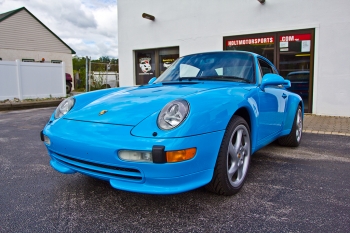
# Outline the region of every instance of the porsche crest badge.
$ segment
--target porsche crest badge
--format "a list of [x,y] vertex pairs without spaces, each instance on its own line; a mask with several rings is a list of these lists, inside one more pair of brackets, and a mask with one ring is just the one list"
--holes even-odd
[[107,110],[103,110],[99,112],[99,116],[103,115],[108,112]]

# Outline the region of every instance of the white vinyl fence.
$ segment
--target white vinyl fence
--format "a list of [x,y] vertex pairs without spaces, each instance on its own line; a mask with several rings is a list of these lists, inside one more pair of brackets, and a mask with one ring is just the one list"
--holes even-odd
[[66,96],[65,77],[65,66],[64,62],[59,64],[51,63],[45,63],[23,62],[18,60],[14,61],[0,61],[0,100],[12,99],[17,98],[22,100],[25,99],[41,98],[58,97],[62,97]]

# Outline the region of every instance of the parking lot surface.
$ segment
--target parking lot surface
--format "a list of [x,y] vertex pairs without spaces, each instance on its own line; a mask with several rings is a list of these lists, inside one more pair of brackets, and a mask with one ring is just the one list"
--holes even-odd
[[203,188],[176,195],[148,195],[126,192],[114,189],[108,183],[79,174],[69,175],[60,174],[51,168],[49,164],[50,159],[43,144],[40,140],[39,133],[48,120],[54,108],[45,108],[17,111],[0,112],[0,232],[350,232],[350,140],[349,136],[304,133],[301,146],[297,148],[281,147],[274,143],[254,154],[246,182],[242,190],[236,195],[229,197],[219,196],[208,192]]

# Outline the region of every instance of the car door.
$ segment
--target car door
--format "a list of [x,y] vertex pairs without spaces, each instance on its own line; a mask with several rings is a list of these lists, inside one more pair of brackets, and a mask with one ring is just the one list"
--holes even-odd
[[[288,98],[288,93],[283,86],[277,85],[279,86],[273,85],[275,86],[266,86],[263,90],[259,89],[259,112],[258,123],[259,127],[258,134],[258,139],[259,141],[275,135],[281,131],[284,118],[284,114],[286,106],[286,102]],[[259,66],[262,79],[264,78],[263,76],[268,73],[277,73],[277,71],[266,61],[258,57]]]

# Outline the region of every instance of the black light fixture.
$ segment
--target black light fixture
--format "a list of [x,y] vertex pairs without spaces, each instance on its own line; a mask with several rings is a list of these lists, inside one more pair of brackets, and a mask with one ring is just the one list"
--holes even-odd
[[155,19],[156,18],[152,15],[146,14],[148,13],[143,13],[142,16],[143,18],[148,19],[154,21]]
[[266,3],[265,2],[265,0],[257,0],[262,4]]

